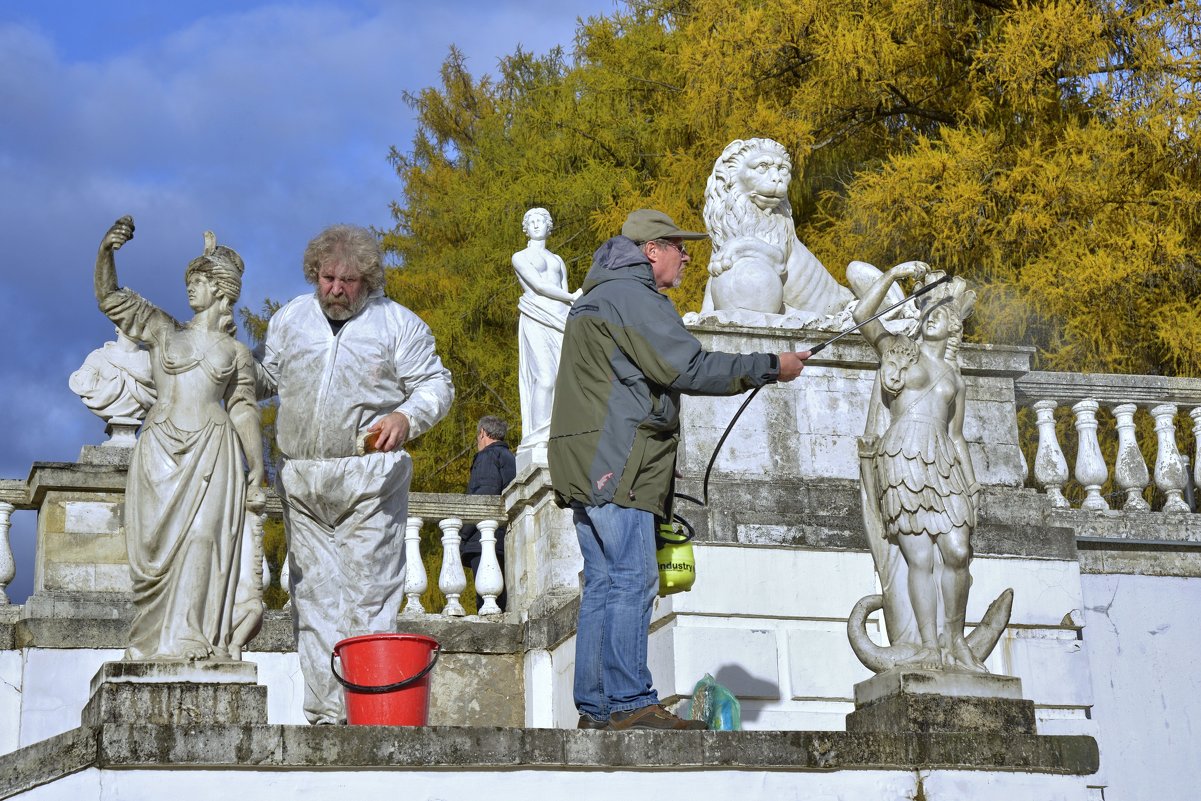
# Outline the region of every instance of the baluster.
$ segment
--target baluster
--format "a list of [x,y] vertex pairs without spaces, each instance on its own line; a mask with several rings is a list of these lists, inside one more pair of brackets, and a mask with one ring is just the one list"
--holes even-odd
[[448,518],[441,520],[438,524],[443,533],[442,540],[443,549],[441,570],[439,576],[438,586],[446,597],[446,603],[442,613],[447,616],[464,616],[466,613],[459,599],[466,586],[466,579],[459,550],[462,521],[457,518]]
[[1118,435],[1118,448],[1115,466],[1115,480],[1119,487],[1126,492],[1127,498],[1122,508],[1127,511],[1148,511],[1151,507],[1142,495],[1149,482],[1149,472],[1136,439],[1134,417],[1137,407],[1134,403],[1125,403],[1113,407]]
[[1189,512],[1189,508],[1182,496],[1185,485],[1184,467],[1176,443],[1174,418],[1178,407],[1172,404],[1163,404],[1150,409],[1155,422],[1158,446],[1155,468],[1155,480],[1157,487],[1167,496],[1162,511],[1169,512]]
[[401,614],[408,616],[424,616],[426,612],[421,602],[421,596],[428,587],[428,580],[420,549],[420,533],[423,521],[420,517],[407,517],[405,537],[405,575],[404,590],[407,601]]
[[15,563],[10,544],[9,535],[11,524],[11,515],[15,508],[13,504],[6,502],[0,502],[0,605],[8,604],[9,600],[6,591],[9,584],[15,577]]
[[1035,458],[1034,473],[1036,481],[1042,486],[1054,508],[1070,508],[1070,504],[1062,493],[1062,486],[1067,481],[1069,474],[1066,460],[1057,438],[1054,415],[1057,404],[1054,400],[1040,400],[1033,405],[1037,416],[1039,440]]
[[477,527],[480,532],[481,555],[475,580],[476,597],[483,599],[479,607],[479,615],[499,614],[503,611],[499,607],[496,600],[504,588],[504,581],[496,551],[496,531],[499,525],[497,520],[483,520],[478,523]]
[[1104,461],[1098,442],[1096,413],[1100,404],[1094,399],[1084,399],[1072,406],[1078,438],[1077,452],[1075,464],[1075,479],[1086,489],[1086,497],[1081,505],[1082,509],[1090,511],[1104,511],[1110,508],[1107,502],[1100,494],[1100,489],[1108,477],[1108,468]]
[[1190,415],[1193,420],[1193,431],[1195,443],[1195,454],[1193,462],[1194,492],[1201,492],[1201,406],[1190,410]]

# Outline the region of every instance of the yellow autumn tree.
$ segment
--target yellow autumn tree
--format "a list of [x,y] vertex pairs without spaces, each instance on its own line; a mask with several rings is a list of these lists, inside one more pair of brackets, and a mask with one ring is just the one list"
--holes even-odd
[[[539,56],[519,51],[502,62],[495,75],[473,75],[459,52],[450,52],[439,83],[409,96],[420,127],[412,146],[392,153],[403,192],[384,243],[403,265],[390,276],[389,291],[430,322],[460,393],[452,417],[419,442],[417,482],[423,488],[460,489],[465,482],[476,418],[487,412],[517,420],[516,281],[508,257],[524,245],[520,217],[531,206],[546,206],[556,220],[549,246],[566,259],[572,289],[580,284],[596,245],[618,231],[626,212],[641,206],[659,206],[687,227],[700,226],[705,179],[722,148],[734,138],[771,137],[791,151],[795,166],[790,196],[800,236],[837,277],[852,258],[885,265],[920,257],[981,284],[975,339],[1036,346],[1040,366],[1061,369],[1197,375],[1201,368],[1201,315],[1197,312],[1201,158],[1198,148],[1201,11],[1196,3],[1101,0],[871,0],[632,0],[612,13],[580,22],[572,49]],[[702,246],[674,299],[683,311],[699,309],[708,255]]]

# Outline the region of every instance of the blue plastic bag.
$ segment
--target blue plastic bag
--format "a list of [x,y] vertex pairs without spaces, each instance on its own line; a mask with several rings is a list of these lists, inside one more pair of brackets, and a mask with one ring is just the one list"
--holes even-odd
[[690,712],[690,717],[695,720],[704,720],[709,729],[715,731],[741,731],[740,703],[731,691],[716,681],[712,675],[707,673],[694,687]]

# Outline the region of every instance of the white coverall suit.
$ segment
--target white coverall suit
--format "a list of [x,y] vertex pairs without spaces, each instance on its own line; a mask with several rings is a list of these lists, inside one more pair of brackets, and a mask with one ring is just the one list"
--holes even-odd
[[291,598],[294,605],[297,644],[305,685],[304,711],[310,723],[338,723],[346,721],[342,691],[330,672],[330,653],[338,640],[362,634],[395,631],[404,585],[404,536],[412,461],[405,449],[356,456],[356,437],[389,413],[400,411],[410,420],[409,439],[424,433],[446,414],[454,397],[451,376],[435,352],[435,342],[427,325],[408,309],[375,292],[362,310],[334,334],[314,294],[295,298],[272,316],[266,334],[261,396],[280,395],[276,440],[284,458],[277,475],[289,545]]

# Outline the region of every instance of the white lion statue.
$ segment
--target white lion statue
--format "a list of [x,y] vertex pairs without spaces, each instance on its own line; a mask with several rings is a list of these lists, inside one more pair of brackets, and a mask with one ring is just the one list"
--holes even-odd
[[[838,283],[796,235],[787,193],[792,167],[789,155],[780,143],[763,137],[732,141],[717,159],[707,182],[704,218],[713,247],[704,311],[743,311],[794,316],[811,319],[837,314],[855,299],[850,290]],[[848,268],[848,280],[856,287],[861,280],[868,287],[880,272],[864,262],[853,262]]]

